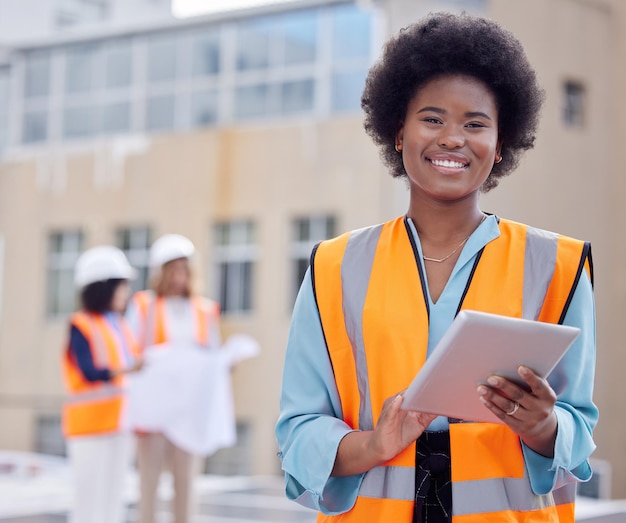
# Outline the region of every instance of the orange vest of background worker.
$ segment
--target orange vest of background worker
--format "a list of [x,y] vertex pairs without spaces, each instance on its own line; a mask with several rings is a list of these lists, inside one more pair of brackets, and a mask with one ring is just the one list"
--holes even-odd
[[[312,266],[315,294],[340,397],[344,421],[354,429],[371,430],[376,423],[375,414],[381,411],[383,401],[397,392],[399,384],[408,385],[426,360],[427,334],[428,314],[422,287],[421,270],[417,270],[406,219],[399,219],[321,243],[314,254]],[[499,220],[500,237],[488,243],[478,257],[459,309],[468,309],[553,323],[561,323],[583,269],[592,275],[589,244],[505,220]],[[455,422],[450,420],[450,443],[453,523],[475,523],[491,521],[537,521],[574,522],[575,482],[544,495],[534,495],[528,478],[519,437],[504,424]],[[354,508],[339,516],[319,515],[318,521],[340,520],[346,522],[411,521],[414,511],[416,446],[412,444],[392,460],[365,473]],[[367,346],[385,347],[384,354],[367,354]],[[364,282],[366,291],[346,294],[360,286]]]
[[123,493],[132,455],[132,434],[121,426],[121,417],[125,399],[124,374],[137,371],[142,365],[134,338],[122,315],[130,293],[128,282],[135,272],[120,249],[108,246],[99,246],[82,253],[76,264],[75,282],[81,293],[82,310],[71,317],[69,342],[63,354],[62,367],[69,397],[63,408],[63,430],[67,441],[68,453],[74,476],[75,498],[70,518],[72,523],[121,523],[125,521]]
[[[159,345],[166,344],[173,353],[178,346],[187,348],[192,345],[215,348],[222,346],[219,328],[219,309],[216,303],[193,294],[191,290],[191,273],[190,260],[195,250],[191,241],[186,237],[176,234],[168,234],[156,240],[150,249],[150,266],[153,278],[152,290],[138,292],[132,299],[126,316],[143,349],[159,349]],[[173,514],[175,523],[189,523],[192,501],[192,485],[198,463],[196,456],[172,441],[164,433],[144,431],[138,426],[138,464],[141,488],[141,496],[139,506],[139,523],[154,523],[157,504],[159,479],[163,468],[169,468],[172,473],[174,485]],[[169,387],[170,383],[163,383],[163,387]]]

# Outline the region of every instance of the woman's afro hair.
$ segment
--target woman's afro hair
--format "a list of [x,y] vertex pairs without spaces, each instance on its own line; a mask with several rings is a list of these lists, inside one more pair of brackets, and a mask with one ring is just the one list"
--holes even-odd
[[494,165],[481,190],[485,192],[497,186],[500,178],[511,173],[516,167],[523,152],[533,147],[540,109],[544,98],[543,90],[538,86],[535,73],[527,59],[521,43],[509,32],[490,20],[465,14],[434,13],[419,22],[407,27],[386,43],[381,58],[369,71],[360,104],[365,112],[364,128],[380,148],[381,157],[394,177],[407,177],[401,156],[395,149],[396,136],[403,124],[409,102],[420,87],[432,79],[445,75],[467,75],[484,83],[494,94],[499,114],[498,128],[502,161]]

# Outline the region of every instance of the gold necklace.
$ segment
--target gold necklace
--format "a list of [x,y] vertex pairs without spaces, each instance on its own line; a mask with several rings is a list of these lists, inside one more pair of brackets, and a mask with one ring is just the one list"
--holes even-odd
[[486,219],[487,215],[483,213],[482,219],[476,227],[467,237],[463,239],[461,243],[454,248],[451,252],[444,257],[439,259],[435,258],[428,257],[424,255],[423,256],[424,261],[428,261],[437,263],[441,263],[447,260],[453,255],[466,243],[469,238],[473,233],[483,222]]

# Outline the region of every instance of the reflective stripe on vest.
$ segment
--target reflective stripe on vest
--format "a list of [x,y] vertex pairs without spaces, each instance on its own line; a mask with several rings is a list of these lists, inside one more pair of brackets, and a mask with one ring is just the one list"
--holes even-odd
[[[312,279],[320,316],[340,395],[344,420],[352,427],[367,430],[373,428],[384,399],[408,384],[425,359],[428,335],[415,326],[428,324],[428,311],[424,279],[408,224],[399,219],[388,223],[356,231],[319,245],[312,257]],[[487,245],[479,254],[459,307],[556,323],[562,320],[583,267],[591,273],[591,260],[588,244],[502,219],[500,223],[501,236]],[[454,514],[458,521],[473,521],[472,515],[509,512],[548,511],[554,518],[555,504],[572,504],[572,510],[563,511],[567,521],[573,513],[573,489],[565,488],[544,496],[533,495],[526,473],[519,438],[504,425],[477,423],[451,424]],[[354,512],[362,499],[397,500],[399,513],[406,514],[406,503],[414,499],[414,475],[415,445],[383,466],[376,467],[364,475]],[[490,472],[491,477],[454,477],[461,464],[465,471],[472,459],[457,459],[463,454],[455,451],[456,439],[452,433],[464,433],[471,444],[473,433],[481,433],[492,446],[484,451],[488,453],[501,440],[492,438],[504,429],[506,445],[494,448],[512,455],[506,472]],[[367,351],[368,344],[379,345],[381,341],[391,347],[382,361],[375,355],[383,351]],[[353,521],[366,517],[361,511]],[[403,358],[395,357],[398,346]],[[371,515],[365,521],[376,521],[375,516]],[[481,461],[481,454],[477,452],[476,461]],[[490,496],[483,496],[487,488]],[[401,342],[394,346],[396,337]]]
[[112,398],[120,396],[124,393],[124,388],[118,386],[104,385],[96,390],[88,390],[84,392],[79,392],[75,393],[70,397],[65,400],[65,404],[75,404]]

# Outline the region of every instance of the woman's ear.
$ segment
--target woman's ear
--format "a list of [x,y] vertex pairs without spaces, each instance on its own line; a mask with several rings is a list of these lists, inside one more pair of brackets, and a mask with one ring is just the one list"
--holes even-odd
[[403,127],[402,125],[397,133],[395,139],[395,149],[397,152],[401,152],[403,147]]
[[498,141],[496,146],[496,150],[495,154],[494,163],[500,163],[502,160],[502,156],[501,152],[502,146],[502,142],[500,141]]

